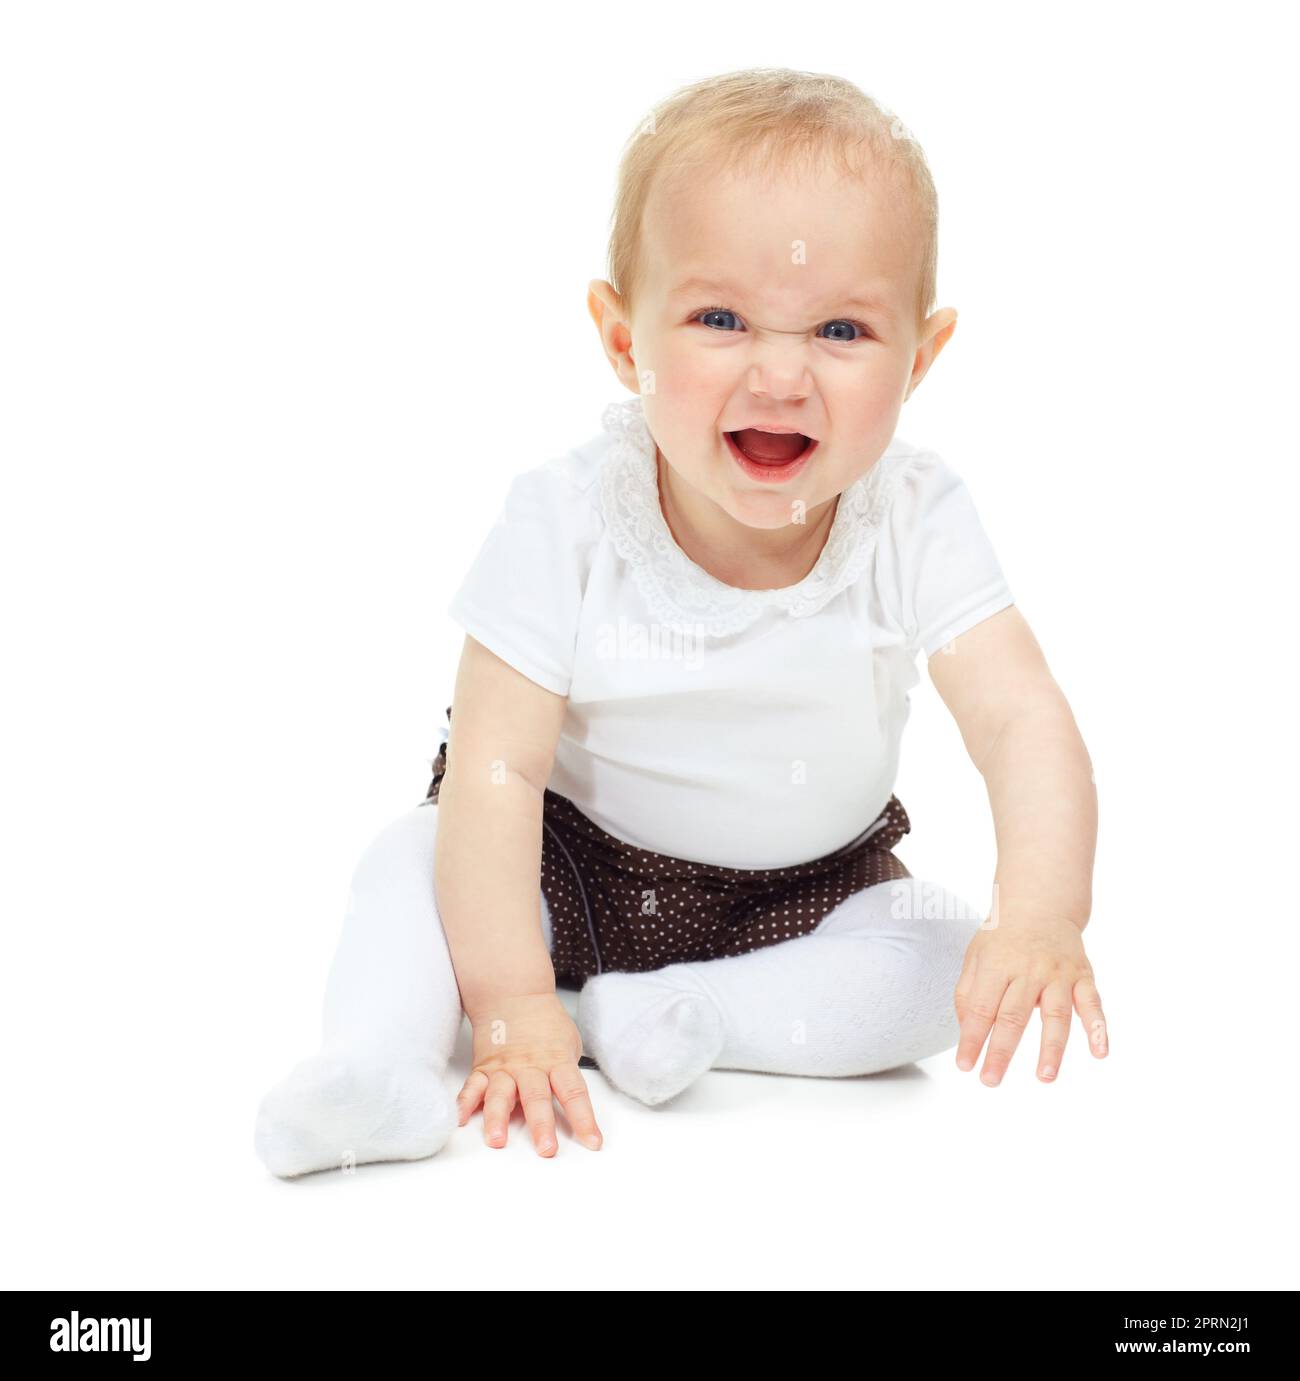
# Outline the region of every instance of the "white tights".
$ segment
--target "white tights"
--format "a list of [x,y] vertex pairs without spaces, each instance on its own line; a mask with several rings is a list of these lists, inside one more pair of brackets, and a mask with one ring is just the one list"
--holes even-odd
[[[955,1047],[959,1029],[952,999],[967,946],[980,925],[977,912],[945,889],[914,879],[879,883],[847,898],[809,935],[739,955],[636,974],[606,973],[587,980],[579,997],[577,1022],[585,1049],[612,1085],[650,1105],[670,1099],[710,1068],[835,1077],[879,1072]],[[321,1051],[298,1065],[261,1100],[254,1149],[273,1174],[289,1176],[372,1161],[422,1158],[438,1152],[457,1125],[453,1097],[444,1077],[463,1019],[459,991],[434,895],[433,866],[438,807],[432,803],[408,810],[378,835],[359,861],[324,1000]],[[544,896],[541,903],[542,929],[549,947],[550,919]]]

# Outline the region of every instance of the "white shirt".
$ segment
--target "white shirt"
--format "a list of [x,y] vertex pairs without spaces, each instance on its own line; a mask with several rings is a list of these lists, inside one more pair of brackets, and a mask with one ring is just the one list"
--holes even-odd
[[515,477],[501,512],[447,611],[465,631],[534,682],[569,699],[548,785],[611,834],[635,846],[679,858],[735,868],[777,868],[814,860],[853,840],[879,815],[893,791],[919,652],[928,655],[1014,600],[965,484],[937,454],[895,438],[870,471],[841,494],[826,544],[811,572],[795,586],[757,591],[729,587],[692,562],[675,542],[660,509],[655,452],[638,396],[607,406],[600,435]]

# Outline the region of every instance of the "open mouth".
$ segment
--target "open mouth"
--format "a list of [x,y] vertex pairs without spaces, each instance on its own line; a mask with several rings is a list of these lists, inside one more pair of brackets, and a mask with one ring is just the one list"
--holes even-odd
[[818,444],[816,439],[797,432],[771,432],[753,428],[724,432],[731,453],[750,477],[771,482],[790,478],[800,470]]

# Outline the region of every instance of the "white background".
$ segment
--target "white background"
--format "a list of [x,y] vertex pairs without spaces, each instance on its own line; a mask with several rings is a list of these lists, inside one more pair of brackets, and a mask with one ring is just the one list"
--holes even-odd
[[[1273,5],[894,5],[855,3],[506,6],[226,3],[8,4],[0,13],[0,421],[3,452],[4,958],[0,971],[7,1115],[3,1284],[48,1287],[1127,1287],[1298,1286],[1294,1158],[1296,906],[1283,866],[1294,857],[1293,644],[1296,309],[1292,50]],[[967,480],[1012,587],[1075,711],[1097,771],[1101,822],[1089,949],[1110,1023],[1110,1058],[1093,1059],[1078,1021],[1056,1085],[1035,1080],[1038,1022],[996,1090],[943,1056],[876,1078],[832,1082],[713,1072],[675,1103],[651,1112],[589,1076],[607,1145],[539,1160],[517,1123],[506,1152],[487,1150],[478,1118],[432,1160],[277,1181],[253,1155],[253,1115],[264,1090],[317,1045],[321,1001],[354,862],[375,832],[423,797],[463,637],[444,610],[516,473],[593,435],[617,384],[583,305],[588,279],[601,277],[617,155],[652,103],[689,80],[746,66],[787,66],[848,76],[897,113],[925,147],[941,195],[940,301],[961,313],[956,335],[902,416],[900,435],[939,450]],[[898,788],[915,826],[900,853],[913,872],[984,901],[996,859],[985,790],[927,676],[914,695]]]

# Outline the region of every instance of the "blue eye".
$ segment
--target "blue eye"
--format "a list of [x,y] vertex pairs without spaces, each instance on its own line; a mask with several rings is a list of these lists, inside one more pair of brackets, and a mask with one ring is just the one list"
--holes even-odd
[[[729,309],[718,307],[712,307],[696,310],[691,316],[691,322],[698,321],[711,330],[732,333],[740,326],[740,318]],[[864,323],[849,319],[836,319],[824,324],[820,331],[827,331],[833,328],[849,328],[858,334],[828,336],[821,337],[841,343],[851,343],[870,337],[872,333]],[[701,319],[710,318],[726,318],[732,324],[711,322]]]
[[[700,317],[719,316],[730,318],[733,322],[738,320],[735,313],[723,308],[716,307],[712,308],[701,309],[693,316],[693,320]],[[728,329],[725,327],[711,326],[711,329]]]

